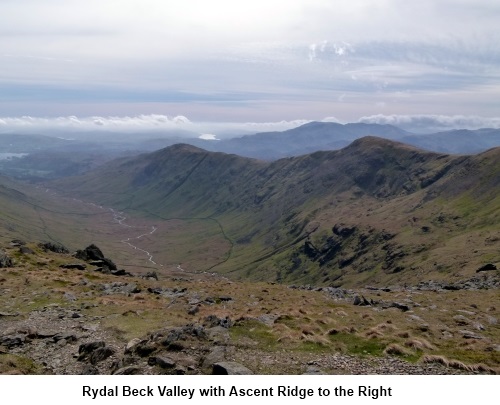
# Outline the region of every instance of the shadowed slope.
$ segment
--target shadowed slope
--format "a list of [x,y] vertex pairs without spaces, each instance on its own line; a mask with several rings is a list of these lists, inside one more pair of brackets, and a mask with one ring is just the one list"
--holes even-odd
[[[425,152],[403,144],[374,137],[365,137],[338,151],[322,152],[267,163],[237,156],[208,152],[188,145],[178,145],[136,158],[118,160],[85,175],[56,183],[60,189],[138,214],[161,218],[208,219],[216,221],[232,246],[227,258],[216,270],[258,279],[297,280],[315,283],[381,281],[392,279],[395,274],[418,268],[443,243],[465,233],[472,233],[489,224],[498,224],[498,186],[500,149],[494,149],[476,156],[454,156]],[[466,262],[467,273],[489,257],[493,260],[499,260],[488,247],[483,254],[458,259]],[[451,259],[441,267],[451,272],[456,259]],[[353,231],[343,233],[334,228],[342,223]],[[462,245],[454,243],[451,249],[459,253]],[[475,209],[480,215],[475,219],[469,214]],[[435,271],[426,267],[426,273]]]

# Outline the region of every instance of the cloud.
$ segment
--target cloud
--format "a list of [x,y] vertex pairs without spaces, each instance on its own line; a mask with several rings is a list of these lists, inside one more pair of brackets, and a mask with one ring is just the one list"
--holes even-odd
[[441,115],[373,115],[360,118],[358,122],[381,124],[387,124],[396,126],[410,131],[419,132],[433,132],[450,130],[455,129],[468,129],[493,128],[500,128],[500,117],[489,117],[471,116],[455,115],[451,116]]
[[50,135],[56,133],[71,133],[75,134],[90,133],[97,131],[107,133],[112,137],[118,133],[132,133],[141,136],[159,136],[159,134],[170,135],[174,134],[216,140],[222,137],[229,137],[260,132],[279,131],[293,128],[311,121],[307,120],[300,120],[269,122],[193,122],[183,115],[173,116],[153,114],[149,115],[127,116],[113,116],[103,117],[99,116],[83,117],[71,116],[50,118],[25,116],[19,117],[0,117],[0,127],[2,132],[17,133],[34,133]]
[[201,134],[199,137],[199,139],[208,140],[221,140],[215,136],[217,135],[211,134]]
[[[99,116],[85,117],[70,116],[53,118],[25,116],[19,117],[0,117],[0,131],[4,133],[34,133],[58,136],[66,135],[75,138],[89,139],[94,132],[99,134],[98,139],[112,139],[118,134],[132,134],[139,138],[170,136],[196,137],[207,140],[217,140],[262,132],[271,132],[288,130],[306,124],[312,120],[297,120],[269,122],[201,122],[193,121],[182,115],[174,116],[153,114],[133,116],[113,116],[103,117]],[[491,117],[456,115],[388,115],[378,114],[369,116],[364,116],[351,122],[383,124],[390,124],[415,133],[429,133],[454,129],[500,128],[500,117]],[[317,121],[326,122],[347,123],[333,116],[329,116]]]
[[[332,113],[344,118],[379,113],[381,109],[393,113],[496,114],[498,89],[483,90],[500,82],[500,50],[497,38],[500,3],[489,0],[421,0],[417,2],[359,0],[347,2],[333,2],[329,0],[257,0],[250,2],[188,0],[184,2],[144,0],[139,8],[134,0],[83,1],[77,0],[0,0],[0,107],[4,114],[61,115],[133,115],[126,124],[108,119],[70,124],[76,127],[110,128],[136,125],[161,128],[161,121],[139,118],[138,113],[173,111],[204,119],[216,110],[224,121],[239,119],[277,121],[297,117],[315,118]],[[403,93],[410,94],[395,107],[389,99]],[[171,116],[162,125],[173,125]],[[448,93],[436,99],[435,92]]]

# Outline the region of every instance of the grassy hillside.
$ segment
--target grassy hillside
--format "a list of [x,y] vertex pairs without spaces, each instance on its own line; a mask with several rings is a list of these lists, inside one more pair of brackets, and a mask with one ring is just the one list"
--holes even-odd
[[[356,291],[337,289],[290,288],[274,283],[233,282],[217,276],[173,271],[166,277],[142,277],[138,274],[115,275],[104,272],[95,265],[71,256],[42,250],[37,244],[28,243],[23,254],[18,247],[0,244],[0,248],[14,261],[12,267],[0,268],[0,374],[212,374],[214,363],[226,361],[237,362],[255,374],[300,374],[307,373],[344,374],[494,374],[499,372],[500,356],[498,349],[500,330],[497,324],[500,301],[498,290],[435,290],[427,288],[404,288],[392,290],[363,289]],[[370,301],[371,305],[356,305],[363,300]],[[87,267],[83,269],[73,268],[76,263]]]
[[[211,374],[217,362],[233,361],[258,374],[330,373],[335,374],[496,374],[500,363],[498,314],[500,278],[500,148],[473,156],[453,156],[426,152],[398,143],[368,136],[337,152],[320,152],[270,163],[178,145],[134,158],[117,159],[86,175],[55,182],[43,188],[0,178],[0,374]],[[114,272],[101,261],[43,249],[39,241],[61,242],[73,252],[95,242],[119,268]]]
[[[469,277],[485,262],[500,262],[498,251],[500,149],[494,149],[478,155],[456,156],[425,152],[403,144],[367,136],[339,151],[321,152],[268,163],[226,154],[208,152],[188,145],[176,145],[154,153],[115,161],[83,176],[53,183],[60,191],[121,209],[129,214],[158,221],[179,220],[209,222],[219,227],[220,234],[227,242],[224,258],[213,270],[249,279],[334,285],[400,282],[429,278]],[[175,250],[194,271],[207,269],[189,265],[208,252],[189,249],[196,241],[210,236],[200,233],[187,237],[184,249]],[[158,239],[150,242],[150,247],[168,242]],[[175,232],[168,237],[176,239]]]

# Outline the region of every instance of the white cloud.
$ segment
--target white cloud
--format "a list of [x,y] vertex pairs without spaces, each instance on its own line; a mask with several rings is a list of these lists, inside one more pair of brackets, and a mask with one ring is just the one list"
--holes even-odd
[[157,136],[162,133],[167,135],[173,132],[178,135],[191,136],[197,136],[203,139],[217,140],[221,137],[228,137],[259,132],[280,131],[293,128],[311,121],[307,120],[300,120],[269,122],[193,122],[184,116],[150,115],[140,115],[136,116],[80,117],[73,116],[49,118],[45,117],[32,117],[28,116],[18,117],[0,117],[0,123],[3,132],[18,133],[36,133],[49,135],[53,133],[90,133],[94,131],[104,131],[109,133],[111,137],[118,133],[128,133]]
[[[225,109],[225,122],[243,116],[253,121],[291,119],[296,115],[309,118],[341,110],[344,117],[376,114],[377,103],[384,103],[386,111],[414,113],[420,108],[450,115],[448,100],[461,102],[456,114],[495,114],[497,105],[491,92],[483,93],[481,88],[500,81],[500,50],[497,38],[500,3],[490,0],[421,0],[417,2],[360,0],[336,2],[329,0],[255,0],[251,2],[237,2],[229,0],[142,0],[65,0],[0,0],[0,107],[5,114],[57,115],[133,114],[127,124],[107,118],[92,124],[103,128],[139,125],[160,128],[172,124],[173,118],[139,119],[140,112],[181,111],[190,116],[209,117],[215,105]],[[374,93],[386,96],[415,91],[421,98],[407,97],[394,111],[389,102],[372,99]],[[148,107],[147,103],[165,103],[164,109]],[[447,97],[435,98],[434,91],[448,92]],[[70,123],[76,127],[89,125],[87,121]],[[476,93],[474,102],[468,102],[471,93]],[[106,106],[121,105],[123,110]],[[127,109],[134,103],[140,107]],[[246,107],[245,115],[237,115]]]
[[[190,120],[184,116],[150,115],[140,115],[136,116],[80,117],[72,116],[51,118],[26,116],[20,117],[0,117],[0,130],[5,133],[34,133],[52,135],[64,134],[76,138],[89,138],[85,135],[98,131],[101,137],[108,133],[110,139],[120,133],[133,135],[139,137],[155,137],[172,135],[190,137],[196,137],[207,140],[218,140],[253,133],[282,131],[294,128],[312,121],[310,120],[297,120],[269,122],[199,122]],[[364,116],[351,122],[357,122],[383,124],[390,124],[412,132],[428,133],[456,129],[500,128],[500,117],[490,117],[455,115],[388,115],[379,114],[368,116]],[[329,116],[317,121],[326,122],[347,123],[333,116]]]
[[201,134],[199,137],[199,139],[208,140],[220,140],[216,135],[212,134]]
[[492,128],[500,128],[500,117],[489,117],[471,116],[455,115],[451,116],[443,115],[384,115],[380,114],[360,118],[359,122],[367,123],[386,124],[393,125],[410,131],[421,132],[433,132],[450,130],[455,129],[469,129]]

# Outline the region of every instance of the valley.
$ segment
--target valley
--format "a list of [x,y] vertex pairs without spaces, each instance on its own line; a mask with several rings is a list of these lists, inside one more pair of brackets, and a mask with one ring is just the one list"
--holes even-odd
[[[500,243],[499,148],[474,155],[448,155],[422,151],[406,145],[374,137],[365,137],[338,151],[320,152],[268,162],[204,150],[188,145],[175,145],[152,153],[116,159],[77,177],[63,178],[35,186],[2,177],[0,192],[0,243],[5,265],[0,268],[1,305],[0,368],[2,373],[109,374],[188,374],[227,373],[288,374],[313,373],[350,374],[413,374],[498,373],[500,332],[498,324]],[[96,244],[112,261],[89,259],[75,252]],[[40,242],[65,245],[66,252],[47,251]]]

